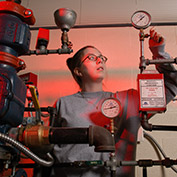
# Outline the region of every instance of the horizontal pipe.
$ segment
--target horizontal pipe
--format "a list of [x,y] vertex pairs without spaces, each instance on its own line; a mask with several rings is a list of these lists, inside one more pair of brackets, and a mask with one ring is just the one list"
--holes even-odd
[[155,64],[162,64],[169,63],[173,63],[177,64],[177,58],[173,58],[175,59],[156,59],[158,60],[146,59],[145,61],[146,65]]
[[[122,161],[116,160],[117,167],[124,166],[134,166],[145,167],[160,166],[171,167],[173,165],[177,165],[177,161],[175,158],[175,160],[168,158],[166,158],[162,160],[143,159],[141,159],[137,161]],[[59,163],[57,161],[54,165],[54,167],[75,167],[80,168],[84,167],[97,166],[103,166],[110,167],[110,165],[112,162],[108,160],[109,161],[77,161],[66,163]]]
[[114,152],[115,150],[115,146],[114,141],[110,132],[106,129],[102,127],[98,126],[91,126],[88,128],[70,128],[66,127],[58,128],[50,128],[49,138],[49,142],[52,144],[88,144],[91,146],[95,146],[95,152]]
[[102,127],[98,126],[90,126],[89,128],[63,127],[54,127],[44,126],[39,124],[39,125],[30,126],[30,125],[25,127],[25,128],[21,127],[20,129],[17,128],[11,129],[11,135],[14,136],[14,132],[18,131],[18,140],[24,143],[26,146],[31,147],[39,147],[52,144],[88,144],[91,146],[95,146],[95,152],[114,152],[115,150],[115,144],[111,133],[106,129]]
[[162,131],[177,131],[177,126],[173,126],[163,125],[152,125],[152,130],[156,130],[159,131],[157,130]]
[[[49,107],[40,107],[40,109],[42,112],[46,112],[51,113],[49,112],[54,112],[57,110],[53,107],[47,106]],[[37,110],[33,107],[25,107],[25,111],[35,112]]]
[[[74,29],[89,28],[105,28],[120,27],[133,27],[131,23],[124,23],[120,24],[98,24],[82,25],[76,25],[73,27],[71,28]],[[157,22],[155,23],[151,23],[150,27],[151,26],[176,26],[177,24],[177,22]],[[30,30],[39,30],[39,28],[42,28],[54,30],[58,29],[58,27],[56,26],[45,26],[41,27],[30,27]]]
[[88,129],[89,128],[73,128],[64,127],[60,128],[50,128],[49,138],[49,142],[52,144],[87,144],[89,142]]
[[152,130],[161,131],[177,131],[177,126],[163,125],[153,125],[148,122],[147,116],[148,115],[144,114],[141,121],[141,125],[143,128],[144,129],[148,131],[154,131]]
[[49,50],[47,49],[43,51],[37,50],[30,50],[25,54],[22,55],[24,56],[37,55],[41,55],[56,54],[69,54],[73,52],[73,50],[69,48],[65,49],[60,48],[58,49],[53,49]]

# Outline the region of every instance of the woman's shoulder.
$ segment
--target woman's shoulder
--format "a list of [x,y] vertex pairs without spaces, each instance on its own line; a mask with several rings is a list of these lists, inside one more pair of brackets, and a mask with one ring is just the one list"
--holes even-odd
[[69,102],[73,100],[78,97],[79,97],[78,91],[77,93],[72,94],[64,96],[58,97],[55,102],[53,106],[56,107],[57,107],[62,103],[67,103],[69,100]]
[[76,93],[63,96],[59,97],[57,100],[57,101],[61,101],[73,99],[79,97],[79,95],[77,91]]
[[123,90],[115,92],[115,94],[138,94],[138,90],[137,90],[133,88],[129,88],[131,89]]
[[127,90],[117,91],[118,92],[114,93],[114,97],[115,97],[121,100],[129,99],[130,100],[138,100],[139,99],[139,95],[138,90],[132,88]]

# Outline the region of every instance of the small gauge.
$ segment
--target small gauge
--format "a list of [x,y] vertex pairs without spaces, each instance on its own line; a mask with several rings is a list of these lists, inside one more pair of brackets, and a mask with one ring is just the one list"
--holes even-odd
[[121,105],[119,101],[115,98],[108,98],[104,100],[101,107],[102,114],[108,118],[114,118],[118,116],[120,114],[121,110]]
[[132,15],[131,20],[133,26],[138,29],[144,29],[148,27],[151,23],[151,17],[149,13],[145,11],[141,10],[139,11],[137,11]]

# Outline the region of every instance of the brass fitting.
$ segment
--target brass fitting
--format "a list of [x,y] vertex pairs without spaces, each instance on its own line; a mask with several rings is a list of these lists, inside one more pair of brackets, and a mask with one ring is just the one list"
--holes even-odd
[[19,133],[19,141],[20,141],[26,145],[27,146],[32,147],[39,146],[37,147],[44,145],[50,145],[49,138],[49,133],[50,127],[46,126],[44,126],[40,124],[41,125],[37,125],[31,126],[32,125],[26,126],[24,130],[20,130]]

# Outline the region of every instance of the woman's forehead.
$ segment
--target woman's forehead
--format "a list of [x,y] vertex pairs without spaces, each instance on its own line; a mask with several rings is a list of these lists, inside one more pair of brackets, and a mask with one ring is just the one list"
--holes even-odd
[[98,49],[89,47],[90,48],[86,48],[83,52],[84,55],[91,54],[100,55],[101,53]]

